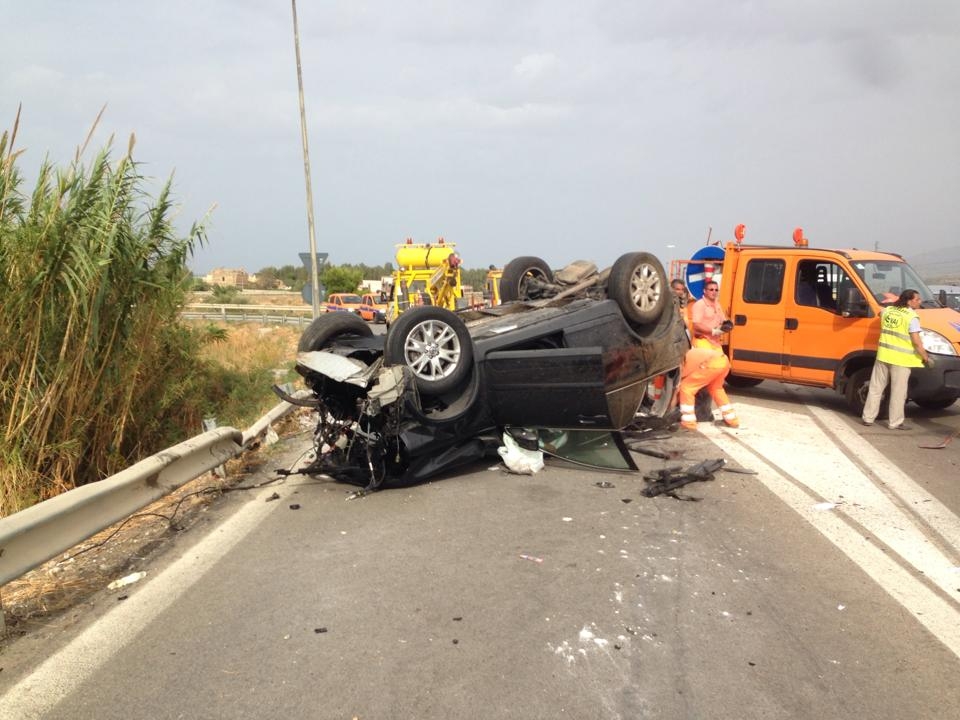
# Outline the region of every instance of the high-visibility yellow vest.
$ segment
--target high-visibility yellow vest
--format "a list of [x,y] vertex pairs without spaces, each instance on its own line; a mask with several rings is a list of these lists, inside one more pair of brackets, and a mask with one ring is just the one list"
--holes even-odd
[[893,365],[908,367],[922,367],[924,362],[913,346],[908,329],[911,319],[918,316],[916,312],[907,307],[890,306],[881,312],[881,329],[877,354],[877,360]]

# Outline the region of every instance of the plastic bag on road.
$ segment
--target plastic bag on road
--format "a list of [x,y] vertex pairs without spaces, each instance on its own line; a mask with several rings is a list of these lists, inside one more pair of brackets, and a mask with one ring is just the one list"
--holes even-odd
[[526,474],[531,475],[544,468],[543,453],[539,450],[528,450],[521,447],[514,438],[505,432],[502,437],[504,445],[498,448],[498,452],[509,471],[518,474]]

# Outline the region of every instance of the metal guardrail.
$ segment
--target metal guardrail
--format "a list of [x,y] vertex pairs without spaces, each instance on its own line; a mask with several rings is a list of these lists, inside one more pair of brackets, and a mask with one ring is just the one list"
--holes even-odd
[[[274,422],[292,411],[296,406],[282,401],[245,432],[229,427],[216,428],[155,454],[108,478],[73,489],[4,518],[0,518],[0,587],[95,534],[177,489],[184,484],[240,455]],[[301,389],[293,397],[307,397],[309,392]],[[0,631],[3,626],[2,611],[0,607]]]
[[287,306],[265,305],[191,303],[184,306],[180,317],[187,319],[251,322],[305,325],[312,321],[312,308],[308,306]]

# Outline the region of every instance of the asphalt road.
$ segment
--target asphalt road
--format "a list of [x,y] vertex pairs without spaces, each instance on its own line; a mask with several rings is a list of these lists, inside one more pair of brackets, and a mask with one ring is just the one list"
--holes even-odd
[[[90,613],[22,640],[3,658],[1,718],[452,718],[949,718],[960,717],[960,440],[939,451],[917,448],[960,427],[960,408],[908,418],[920,427],[908,433],[861,427],[830,393],[766,385],[735,395],[744,425],[738,432],[712,427],[652,444],[684,453],[676,462],[636,456],[644,471],[719,456],[758,475],[718,472],[715,481],[687,486],[681,499],[642,497],[642,476],[592,472],[552,462],[536,476],[507,475],[492,462],[428,484],[347,501],[350,487],[293,477],[254,496],[234,492],[213,509],[208,532],[193,531],[151,567],[141,583],[102,595]],[[269,467],[292,463],[303,448],[288,445]]]

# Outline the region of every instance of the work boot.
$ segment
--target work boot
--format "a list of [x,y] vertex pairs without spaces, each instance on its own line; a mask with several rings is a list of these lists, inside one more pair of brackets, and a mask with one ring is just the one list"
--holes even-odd
[[734,417],[735,418],[724,418],[724,422],[726,426],[733,428],[739,428],[740,424],[738,418]]
[[681,421],[680,424],[681,428],[691,431],[697,431],[697,421]]

